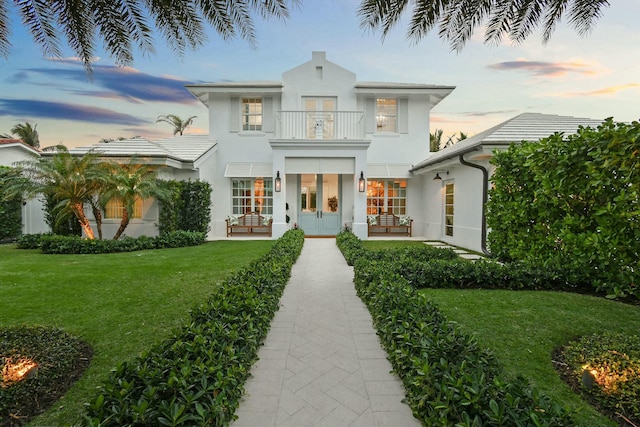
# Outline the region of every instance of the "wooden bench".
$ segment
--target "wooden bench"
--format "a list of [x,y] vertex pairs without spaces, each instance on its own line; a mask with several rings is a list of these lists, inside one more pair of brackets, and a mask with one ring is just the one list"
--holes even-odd
[[367,219],[368,227],[368,235],[371,236],[398,235],[406,235],[411,237],[412,233],[412,225],[413,219],[406,217],[402,217],[389,213],[382,213],[378,215],[369,215]]
[[245,235],[253,234],[254,235],[259,234],[271,237],[272,233],[272,219],[261,215],[256,212],[251,212],[243,215],[231,216],[226,219],[227,237],[240,234]]

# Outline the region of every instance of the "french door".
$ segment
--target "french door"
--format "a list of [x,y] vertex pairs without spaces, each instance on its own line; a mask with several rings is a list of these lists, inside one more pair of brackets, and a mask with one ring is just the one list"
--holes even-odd
[[299,174],[300,181],[299,186],[300,191],[298,205],[301,208],[298,214],[299,222],[299,227],[304,231],[306,235],[335,235],[340,231],[341,221],[341,204],[340,185],[341,177],[337,174]]
[[303,97],[303,102],[306,113],[306,139],[333,139],[335,134],[334,127],[334,119],[336,108],[336,98],[330,97]]

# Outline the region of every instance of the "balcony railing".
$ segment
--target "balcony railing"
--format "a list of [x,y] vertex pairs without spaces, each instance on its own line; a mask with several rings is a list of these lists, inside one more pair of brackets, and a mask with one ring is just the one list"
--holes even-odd
[[277,119],[276,136],[279,139],[318,139],[322,140],[333,139],[363,139],[365,135],[364,120],[364,113],[360,111],[279,111],[276,115]]

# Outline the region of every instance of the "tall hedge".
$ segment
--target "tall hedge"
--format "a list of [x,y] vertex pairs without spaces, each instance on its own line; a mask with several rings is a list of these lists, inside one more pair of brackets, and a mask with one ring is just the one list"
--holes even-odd
[[168,181],[162,181],[162,185],[168,190],[168,196],[164,198],[159,199],[160,207],[159,229],[161,234],[169,233],[180,230],[206,233],[209,231],[211,206],[211,187],[209,183],[201,180],[191,181],[181,181],[172,180]]
[[13,239],[18,237],[21,233],[22,229],[22,209],[21,211],[22,201],[18,198],[4,200],[4,189],[6,184],[11,177],[12,169],[7,167],[0,166],[0,241]]
[[496,167],[488,207],[489,243],[493,254],[503,261],[526,260],[545,266],[564,266],[583,269],[588,272],[597,291],[618,297],[629,295],[640,297],[640,123],[616,123],[610,118],[597,128],[580,128],[576,134],[567,136],[558,133],[538,141],[512,145],[507,151],[496,153],[493,162]]

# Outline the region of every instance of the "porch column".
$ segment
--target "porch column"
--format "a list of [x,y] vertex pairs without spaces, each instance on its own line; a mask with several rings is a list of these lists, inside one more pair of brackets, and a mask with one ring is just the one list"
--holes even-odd
[[367,168],[366,151],[361,151],[356,154],[355,159],[355,169],[353,177],[354,204],[354,208],[352,228],[353,233],[360,239],[365,240],[368,238],[368,229],[366,219],[366,205],[367,199],[366,186],[366,180],[365,182],[365,192],[359,192],[359,182],[361,171],[365,179],[367,179]]

